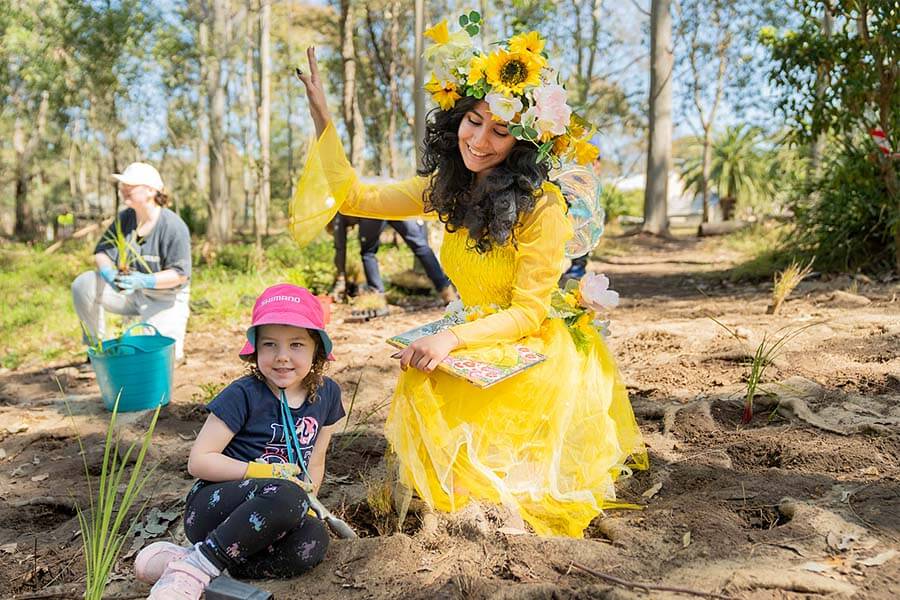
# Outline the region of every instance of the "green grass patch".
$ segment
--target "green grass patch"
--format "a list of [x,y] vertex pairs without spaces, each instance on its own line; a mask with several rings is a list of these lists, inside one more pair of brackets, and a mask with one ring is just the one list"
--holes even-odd
[[[0,367],[9,368],[32,367],[63,360],[71,362],[83,360],[85,351],[71,297],[71,283],[80,273],[94,268],[92,256],[93,242],[73,241],[67,243],[54,254],[43,254],[43,247],[10,243],[0,246],[0,351]],[[191,315],[188,326],[188,332],[212,328],[246,327],[255,298],[268,286],[285,281],[306,287],[316,294],[328,293],[334,278],[332,238],[324,233],[306,248],[299,248],[286,233],[268,238],[265,242],[262,256],[258,256],[251,241],[239,239],[218,251],[207,265],[199,257],[200,240],[194,239],[195,256],[191,287]],[[402,242],[399,246],[384,244],[378,252],[383,279],[412,267],[412,254]],[[362,280],[359,253],[359,244],[354,228],[351,232],[347,251],[348,271]],[[121,327],[121,318],[107,313],[107,337],[114,337]]]

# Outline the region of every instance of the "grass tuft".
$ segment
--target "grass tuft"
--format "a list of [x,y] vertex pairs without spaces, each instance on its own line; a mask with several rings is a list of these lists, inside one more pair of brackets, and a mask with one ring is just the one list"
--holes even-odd
[[789,294],[796,288],[798,284],[812,272],[812,260],[802,268],[795,259],[782,271],[775,274],[772,295],[772,301],[767,310],[767,314],[775,314]]

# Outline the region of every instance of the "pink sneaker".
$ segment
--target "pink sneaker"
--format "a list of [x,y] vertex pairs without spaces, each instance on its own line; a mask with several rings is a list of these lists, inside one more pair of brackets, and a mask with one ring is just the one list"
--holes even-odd
[[169,564],[174,561],[183,559],[190,552],[191,548],[187,548],[168,542],[154,542],[142,549],[135,558],[134,570],[137,579],[148,584],[154,584],[161,576]]
[[210,576],[200,569],[182,561],[172,561],[167,567],[165,571],[151,590],[147,600],[200,600],[204,590],[210,581]]

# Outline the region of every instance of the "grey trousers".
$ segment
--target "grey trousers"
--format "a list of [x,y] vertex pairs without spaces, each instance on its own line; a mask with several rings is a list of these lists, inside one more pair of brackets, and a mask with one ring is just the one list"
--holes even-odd
[[79,275],[72,284],[72,293],[75,310],[80,320],[91,337],[105,339],[105,310],[115,314],[139,317],[141,321],[151,323],[161,334],[176,339],[175,354],[176,361],[182,360],[184,353],[184,341],[189,313],[189,286],[174,292],[167,298],[150,297],[142,290],[136,290],[130,294],[123,294],[111,286],[96,271],[88,271]]

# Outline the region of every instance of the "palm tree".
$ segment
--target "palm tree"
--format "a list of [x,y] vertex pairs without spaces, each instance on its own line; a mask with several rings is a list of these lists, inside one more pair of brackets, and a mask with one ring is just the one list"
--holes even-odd
[[[776,180],[771,175],[775,154],[760,127],[741,125],[729,128],[713,140],[711,151],[710,185],[718,193],[724,216],[728,216],[726,208],[738,205],[755,213],[768,209],[774,196]],[[685,154],[678,162],[678,168],[687,189],[699,194],[702,189],[703,175],[702,140],[696,139],[686,144]]]

